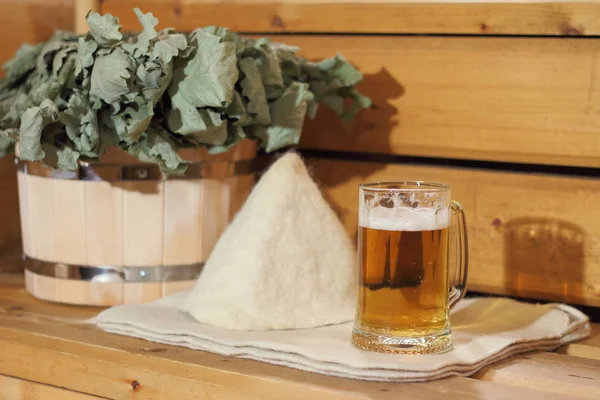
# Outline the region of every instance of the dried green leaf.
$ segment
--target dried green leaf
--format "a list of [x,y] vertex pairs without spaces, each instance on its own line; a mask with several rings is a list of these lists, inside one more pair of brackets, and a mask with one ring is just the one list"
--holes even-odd
[[63,63],[67,57],[67,55],[71,52],[75,51],[75,48],[67,47],[63,48],[57,52],[52,61],[52,75],[56,77],[57,77],[63,65]]
[[234,91],[232,101],[224,112],[231,119],[236,121],[231,125],[242,126],[247,126],[253,124],[253,118],[247,113],[245,105],[241,95],[236,91]]
[[181,50],[184,50],[187,46],[187,40],[184,34],[171,34],[159,39],[154,45],[150,58],[153,60],[161,60],[163,65],[166,65],[170,63],[173,57],[177,56]]
[[31,94],[31,99],[33,104],[38,104],[45,99],[54,99],[58,94],[63,86],[55,79],[51,79],[44,82],[38,86],[34,88]]
[[254,48],[258,51],[257,64],[261,73],[261,78],[265,86],[283,86],[283,78],[280,64],[276,53],[270,46],[270,39],[264,38],[256,41]]
[[239,36],[235,33],[230,31],[228,28],[215,26],[209,26],[204,28],[203,27],[203,31],[208,33],[212,35],[220,37],[224,42],[232,42],[238,45],[243,45]]
[[58,110],[55,104],[51,100],[47,99],[41,103],[39,107],[32,107],[26,110],[21,117],[19,144],[20,158],[29,161],[37,161],[43,159],[45,154],[41,146],[41,142],[42,130],[49,124],[58,120]]
[[267,142],[268,137],[266,131],[267,127],[263,125],[251,125],[243,128],[247,137],[257,140],[263,147]]
[[64,48],[69,46],[70,44],[65,43],[58,40],[53,36],[49,41],[44,44],[37,59],[36,68],[39,73],[44,76],[49,75],[52,70],[52,63],[55,56],[58,51]]
[[312,99],[307,101],[307,109],[306,114],[308,118],[313,119],[316,117],[319,106],[319,104],[317,100],[313,97]]
[[112,46],[121,41],[123,37],[120,31],[121,26],[118,23],[118,19],[110,14],[101,15],[96,12],[92,12],[86,17],[90,30],[90,34],[100,46]]
[[235,45],[231,43],[221,43],[220,38],[200,30],[194,33],[195,44],[197,48],[195,53],[189,61],[184,65],[175,69],[173,73],[173,78],[168,90],[170,95],[174,102],[181,102],[172,98],[180,97],[193,107],[222,107],[231,102],[233,87],[238,78],[238,72],[236,64]]
[[350,97],[352,98],[352,102],[350,106],[342,115],[342,119],[349,120],[353,118],[357,112],[361,109],[370,107],[372,103],[371,99],[363,95],[352,88]]
[[164,66],[159,65],[157,62],[149,61],[139,65],[136,72],[136,76],[138,80],[138,85],[141,89],[143,96],[146,100],[155,104],[161,97],[170,83],[172,75],[171,63]]
[[5,156],[14,152],[14,147],[18,137],[18,129],[10,128],[8,129],[4,129],[0,130],[0,158]]
[[45,99],[55,100],[70,79],[74,78],[77,59],[74,52],[70,52],[73,54],[67,56],[66,61],[59,68],[56,75],[53,74],[39,84],[34,85],[31,94],[31,101],[33,105],[38,105]]
[[176,147],[168,138],[169,134],[159,126],[152,124],[137,142],[132,144],[127,148],[128,152],[142,161],[157,163],[164,172],[175,174],[183,174],[187,167],[186,162],[177,153]]
[[36,61],[44,44],[34,45],[24,43],[17,51],[14,58],[3,64],[3,69],[5,70],[7,77],[14,75],[26,73],[34,69],[36,65]]
[[362,80],[362,74],[342,57],[341,55],[337,55],[333,58],[322,61],[318,65],[319,69],[326,72],[328,77],[335,79],[344,87],[354,86]]
[[112,53],[97,58],[92,70],[91,79],[91,89],[90,94],[98,97],[106,103],[110,104],[119,100],[121,96],[126,95],[129,91],[128,79],[131,77],[131,71],[134,70],[132,62],[128,55],[121,49],[117,48]]
[[123,44],[123,49],[136,57],[140,57],[148,51],[151,40],[155,39],[158,35],[155,27],[158,23],[158,19],[151,13],[144,14],[137,6],[134,11],[139,21],[143,28],[142,32],[138,34],[135,43],[127,43]]
[[211,154],[217,154],[225,152],[229,150],[239,143],[239,141],[247,137],[242,127],[229,124],[227,131],[227,139],[223,145],[217,145],[210,147],[208,153]]
[[265,91],[259,70],[252,58],[245,58],[240,61],[240,69],[243,73],[244,77],[241,81],[242,93],[248,100],[247,109],[248,113],[253,114],[256,122],[265,125],[267,125],[271,123],[270,113]]
[[145,48],[142,49],[147,51],[147,47],[150,41],[151,40],[157,37],[157,33],[155,27],[158,23],[158,19],[153,16],[152,12],[144,14],[139,8],[135,7],[134,11],[139,21],[143,27],[143,31],[138,35],[138,43],[142,40],[145,44]]
[[154,114],[152,104],[146,102],[141,98],[136,98],[137,102],[120,110],[118,113],[114,114],[106,112],[102,113],[102,119],[103,125],[114,132],[118,137],[122,141],[129,144],[133,143],[139,140],[142,135],[147,129]]
[[12,103],[8,111],[4,116],[2,120],[2,126],[13,127],[17,126],[22,115],[27,109],[33,105],[31,97],[23,90],[18,90],[16,94],[11,98]]
[[[7,114],[14,103],[17,96],[19,92],[17,89],[12,89],[4,91],[5,92],[0,91],[0,120],[4,119],[5,115]],[[5,126],[7,121],[3,121]]]
[[94,61],[94,53],[98,48],[98,44],[94,40],[90,40],[80,36],[78,43],[77,50],[78,54],[81,64],[85,69],[93,65]]
[[270,47],[273,49],[277,56],[281,61],[289,61],[294,63],[300,65],[307,61],[295,54],[301,49],[297,46],[294,46],[281,43],[270,43]]
[[6,76],[0,83],[0,91],[4,90],[16,84],[32,71],[36,68],[36,61],[43,45],[32,45],[25,43],[18,49],[14,58],[6,62],[3,66]]
[[65,170],[76,170],[78,167],[78,162],[80,154],[78,152],[67,146],[66,146],[61,149],[57,150],[57,165],[58,169]]
[[312,94],[308,89],[308,85],[299,83],[295,83],[288,87],[282,96],[271,104],[272,125],[266,128],[266,132],[267,138],[264,144],[267,152],[288,146],[297,144],[299,141],[307,108],[307,101],[312,99]]
[[167,125],[170,130],[179,134],[195,138],[197,142],[205,144],[216,145],[220,145],[224,143],[227,138],[227,122],[221,118],[220,114],[209,109],[197,109],[184,100],[178,102],[181,98],[177,96],[173,99],[173,108],[169,113],[167,119]]
[[73,94],[67,104],[67,109],[60,114],[60,120],[65,126],[67,135],[72,142],[75,150],[89,157],[94,157],[98,149],[100,140],[97,113],[91,107],[87,96],[88,93],[79,91]]

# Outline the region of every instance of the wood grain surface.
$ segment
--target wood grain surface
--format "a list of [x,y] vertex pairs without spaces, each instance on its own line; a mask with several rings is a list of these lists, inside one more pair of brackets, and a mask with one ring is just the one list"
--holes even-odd
[[[12,58],[23,42],[37,43],[49,38],[55,29],[73,30],[74,26],[74,0],[1,0],[0,5],[0,65]],[[21,249],[16,172],[12,157],[5,157],[0,163],[0,259],[14,260],[20,256]],[[8,262],[0,267],[0,271],[21,268],[18,264]],[[0,69],[0,77],[4,77],[4,71]]]
[[484,35],[552,35],[569,36],[596,35],[600,33],[600,5],[590,1],[504,1],[482,0],[471,1],[365,0],[213,0],[103,0],[101,11],[118,15],[127,26],[136,20],[130,9],[135,5],[146,11],[152,11],[165,24],[179,28],[191,30],[199,26],[214,25],[227,26],[237,31],[253,32],[385,33],[471,34]]
[[19,400],[23,399],[30,400],[48,400],[52,399],[69,400],[87,400],[102,399],[99,397],[93,396],[35,382],[24,380],[3,375],[0,375],[0,399],[7,400]]
[[[39,301],[24,293],[20,276],[0,276],[0,346],[3,352],[0,358],[0,382],[10,379],[10,386],[26,387],[34,384],[37,390],[63,390],[79,392],[63,399],[80,399],[79,393],[111,399],[152,399],[175,400],[198,398],[235,399],[330,400],[407,398],[421,400],[508,399],[525,398],[533,400],[591,399],[600,394],[600,365],[597,360],[585,354],[598,354],[600,329],[596,326],[591,338],[562,348],[562,354],[544,353],[514,358],[488,367],[473,378],[456,377],[424,383],[400,384],[361,381],[329,377],[259,362],[220,356],[214,354],[148,342],[130,337],[109,334],[98,330],[90,321],[100,309],[64,306]],[[568,355],[572,349],[578,350],[577,356]],[[0,397],[9,400],[19,397]]]
[[307,120],[300,145],[305,148],[445,158],[595,167],[600,167],[600,86],[594,84],[600,70],[595,60],[600,51],[600,41],[571,39],[451,37],[287,36],[273,38],[299,47],[308,59],[322,59],[340,52],[366,76],[359,88],[373,99],[374,109],[362,111],[354,120],[344,125],[336,115],[322,107],[315,121]]
[[[596,60],[600,50],[600,41],[562,38],[500,37],[329,35],[271,35],[273,40],[300,47],[300,53],[310,60],[320,60],[341,53],[365,75],[360,89],[374,100],[374,109],[363,112],[348,124],[343,124],[337,116],[322,107],[316,121],[307,121],[300,146],[307,148],[464,159],[595,167],[600,167],[600,118],[598,111],[600,88],[595,82],[600,70]],[[133,13],[126,11],[135,3],[152,9],[163,25],[189,29],[202,25],[188,13],[171,21],[172,8],[194,9],[207,18],[216,14],[202,11],[210,2],[173,2],[165,1],[131,2],[116,2],[106,1],[101,9],[119,14],[125,29],[139,29]],[[235,5],[248,9],[247,3],[219,2],[220,14],[234,20],[226,10]],[[396,21],[388,15],[384,20]],[[372,7],[361,4],[366,11]]]
[[596,205],[600,202],[600,183],[598,179],[448,167],[404,164],[384,164],[320,159],[311,161],[313,174],[322,187],[325,195],[339,215],[352,237],[356,237],[358,200],[358,183],[371,181],[418,180],[446,183],[452,185],[452,196],[464,206],[467,218],[470,254],[468,286],[470,290],[590,305],[600,306],[600,227],[597,222],[600,218],[600,211]]

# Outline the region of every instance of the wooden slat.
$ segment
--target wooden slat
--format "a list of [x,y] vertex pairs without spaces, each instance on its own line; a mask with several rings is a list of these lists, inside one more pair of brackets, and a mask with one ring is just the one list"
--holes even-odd
[[0,399],[5,400],[17,400],[21,399],[32,400],[46,400],[50,399],[71,400],[85,400],[102,399],[99,397],[93,396],[43,384],[35,382],[19,379],[4,375],[0,375]]
[[470,257],[468,286],[473,290],[600,306],[600,227],[597,223],[600,218],[600,211],[597,206],[600,201],[600,180],[594,179],[427,166],[336,161],[322,159],[313,161],[315,177],[322,185],[326,196],[340,216],[351,235],[355,235],[357,224],[357,185],[364,181],[417,180],[442,182],[452,184],[453,198],[462,203],[466,211],[469,235]]
[[[55,248],[54,250],[55,260],[70,264],[78,264],[85,265],[87,261],[86,226],[86,210],[84,182],[80,181],[75,181],[56,179],[52,180],[54,200],[54,224]],[[31,232],[30,235],[36,235],[36,232]]]
[[196,280],[187,280],[183,281],[162,282],[162,288],[161,297],[165,297],[171,294],[182,291],[191,290],[195,284]]
[[[18,202],[21,227],[22,245],[22,250],[24,254],[33,255],[32,240],[32,235],[33,233],[30,224],[30,203],[29,188],[27,182],[27,175],[22,173],[18,173],[18,192],[19,202]],[[5,226],[5,230],[7,233],[11,231],[11,226]]]
[[29,225],[31,229],[31,246],[32,254],[27,255],[46,261],[58,261],[55,257],[55,222],[54,191],[53,180],[32,175],[28,175],[26,179],[29,193]]
[[123,193],[124,199],[124,266],[158,266],[163,262],[164,192],[164,184],[157,181],[125,181]]
[[596,399],[600,398],[600,361],[584,359],[557,354],[542,353],[518,358],[488,367],[476,374],[478,379],[507,383],[513,385],[534,388],[541,391],[564,394],[573,397]]
[[221,234],[227,226],[230,220],[231,188],[227,181],[222,181],[214,179],[203,179],[201,183],[202,185],[201,192],[199,196],[199,200],[201,220],[201,231],[198,244],[199,260],[203,262],[207,260]]
[[525,38],[371,37],[309,36],[285,36],[273,38],[302,48],[301,53],[310,59],[322,59],[340,52],[366,75],[360,89],[374,100],[375,109],[364,111],[348,124],[343,124],[335,114],[323,107],[314,121],[307,120],[300,145],[306,148],[345,151],[543,164],[600,167],[600,117],[599,113],[600,85],[595,84],[600,68],[595,59],[600,51],[600,41],[593,40]]
[[86,182],[84,188],[85,192],[87,253],[87,265],[124,265],[124,202],[125,184],[110,182]]
[[124,304],[135,304],[148,303],[160,299],[163,291],[161,282],[131,282],[122,284],[123,286],[123,298]]
[[467,1],[370,0],[231,0],[227,1],[217,0],[144,0],[138,1],[104,0],[100,10],[118,15],[128,28],[137,23],[131,9],[134,4],[157,15],[163,24],[189,30],[205,25],[223,25],[238,31],[251,32],[311,32],[334,33],[356,32],[365,33],[413,33],[503,35],[593,35],[600,34],[600,5],[587,1],[495,1],[489,0]]
[[200,261],[197,241],[200,234],[202,216],[200,210],[198,197],[202,186],[202,180],[169,180],[164,183],[164,219],[163,258],[162,265],[192,264]]
[[592,332],[591,337],[587,339],[577,343],[571,344],[560,349],[559,352],[565,354],[578,357],[584,357],[590,359],[596,360],[600,360],[600,325],[592,325]]
[[226,179],[230,189],[230,203],[229,214],[230,220],[232,220],[245,202],[256,182],[256,175],[244,175],[242,176],[237,176]]
[[[317,399],[373,399],[408,398],[420,400],[503,399],[527,398],[533,400],[576,399],[580,397],[540,391],[536,388],[519,387],[515,385],[464,378],[453,378],[418,384],[396,384],[359,381],[329,377],[247,360],[237,359],[149,342],[129,337],[107,334],[81,322],[97,312],[88,308],[60,306],[36,301],[27,297],[19,287],[9,286],[0,289],[0,345],[4,354],[0,359],[0,373],[9,373],[16,377],[110,398],[157,398],[177,400],[190,397],[229,399],[287,399],[292,400]],[[131,386],[134,380],[139,384]]]

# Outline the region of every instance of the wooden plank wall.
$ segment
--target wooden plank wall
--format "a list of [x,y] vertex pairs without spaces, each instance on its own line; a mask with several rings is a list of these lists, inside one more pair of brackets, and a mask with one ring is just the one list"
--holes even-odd
[[373,98],[375,107],[360,114],[352,123],[343,124],[327,110],[321,110],[316,120],[308,122],[300,145],[311,158],[313,172],[352,236],[356,230],[356,185],[362,181],[413,179],[440,181],[454,185],[454,197],[466,206],[471,240],[471,267],[469,285],[475,290],[600,306],[600,216],[595,205],[600,204],[600,89],[596,82],[599,75],[600,31],[600,5],[592,2],[487,1],[465,2],[370,1],[268,0],[229,1],[205,0],[172,1],[162,0],[126,1],[104,0],[101,10],[118,15],[128,30],[138,26],[130,7],[136,5],[155,14],[163,25],[187,30],[210,24],[223,25],[247,34],[269,34],[274,40],[300,46],[302,55],[315,60],[340,52],[366,75],[360,89]]
[[[11,58],[23,42],[36,43],[47,39],[56,29],[73,30],[74,22],[73,0],[1,0],[0,5],[0,65]],[[21,247],[19,213],[15,167],[11,157],[0,160],[0,270],[6,270],[14,268],[14,264],[7,263],[6,260],[13,260],[20,255]],[[4,71],[0,71],[0,76],[4,75]]]
[[[282,1],[256,0],[222,2],[217,0],[146,0],[136,1],[106,0],[102,4],[102,11],[118,15],[126,29],[137,29],[139,24],[130,8],[138,6],[157,15],[162,25],[187,30],[211,24],[223,25],[242,32],[255,34],[268,33],[274,40],[300,46],[305,57],[319,59],[340,52],[356,65],[366,76],[361,88],[374,99],[376,109],[362,113],[352,124],[343,125],[325,109],[315,122],[307,124],[302,144],[304,148],[465,159],[505,161],[555,165],[600,167],[600,122],[598,104],[599,89],[594,80],[600,71],[596,61],[600,50],[600,41],[554,35],[591,35],[599,33],[600,5],[587,2],[544,2],[498,3],[480,0],[472,3],[393,1],[286,0]],[[475,20],[488,27],[484,32],[472,29]],[[416,33],[431,33],[435,35],[412,35]],[[465,33],[481,35],[464,37]],[[382,36],[366,33],[387,33]]]
[[[314,158],[313,171],[352,235],[356,225],[356,184],[361,181],[387,179],[427,179],[452,183],[456,198],[466,204],[470,224],[472,256],[470,285],[474,289],[600,306],[600,235],[596,205],[600,203],[600,125],[597,84],[600,23],[600,4],[585,1],[457,2],[302,0],[140,0],[105,0],[99,3],[100,11],[118,15],[126,29],[139,29],[131,7],[138,6],[157,15],[163,28],[169,26],[184,30],[216,23],[247,34],[269,34],[274,40],[301,46],[304,56],[315,60],[341,52],[366,75],[361,89],[374,99],[375,108],[361,113],[352,123],[343,124],[327,110],[321,110],[316,120],[307,122],[301,147]],[[25,10],[19,23],[13,17],[10,40],[23,31],[24,38],[42,39],[55,27],[68,27],[73,25],[71,2],[54,0],[53,11],[40,14],[39,1],[13,2],[13,8]],[[0,172],[3,179],[0,194],[11,211],[0,215],[8,221],[0,247],[18,242],[17,209],[13,173],[4,160]],[[0,17],[5,18],[13,9],[7,9]]]

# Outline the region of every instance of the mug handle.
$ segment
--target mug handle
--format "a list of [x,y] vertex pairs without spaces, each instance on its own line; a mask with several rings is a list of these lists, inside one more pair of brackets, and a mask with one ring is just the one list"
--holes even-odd
[[466,220],[464,211],[462,205],[456,201],[452,201],[450,208],[452,213],[453,224],[456,228],[456,244],[457,248],[456,253],[456,258],[454,274],[449,274],[449,306],[451,310],[465,295],[467,287],[468,263],[469,256],[468,251],[468,238]]

